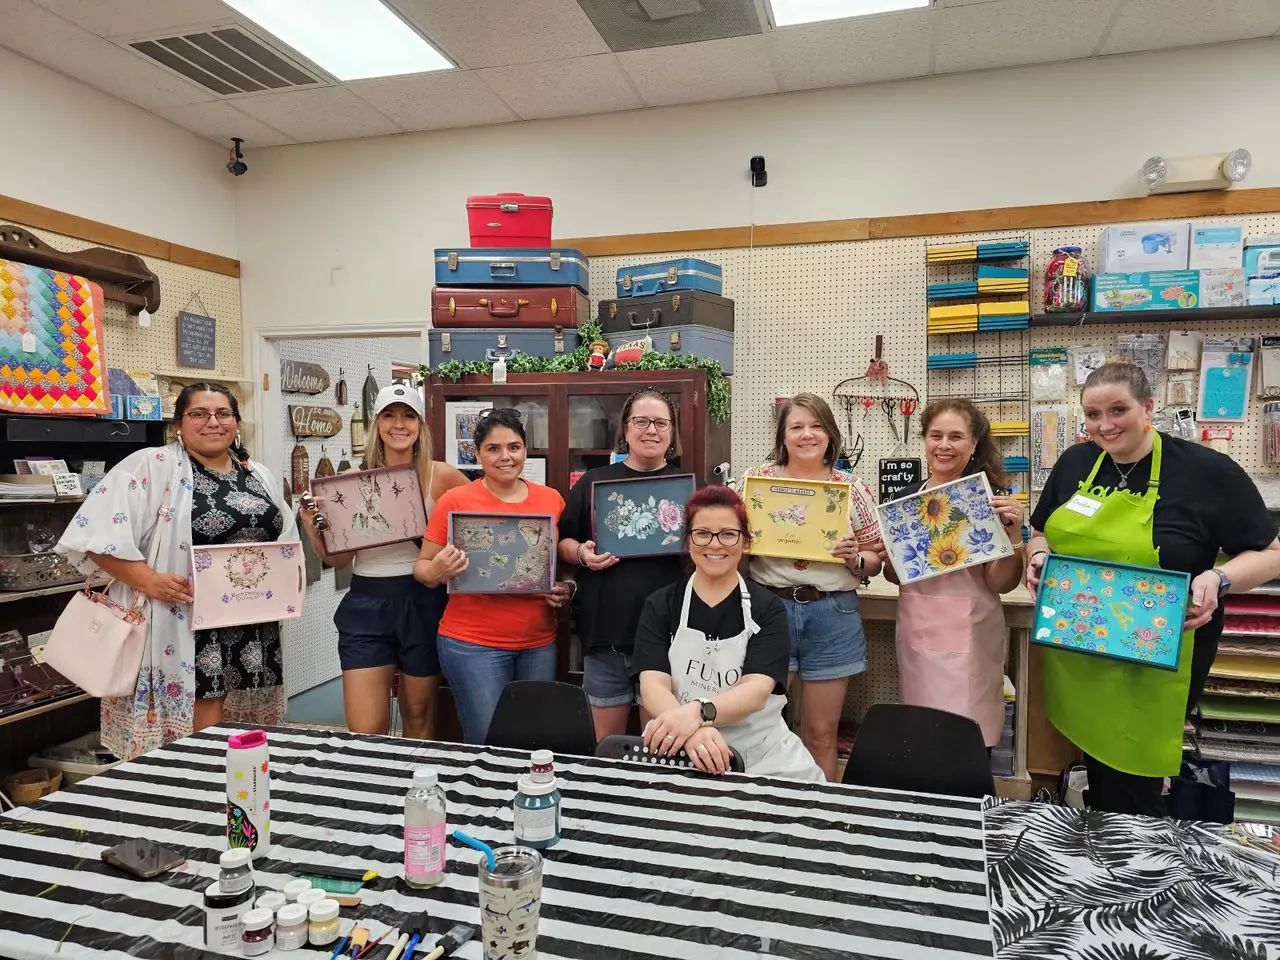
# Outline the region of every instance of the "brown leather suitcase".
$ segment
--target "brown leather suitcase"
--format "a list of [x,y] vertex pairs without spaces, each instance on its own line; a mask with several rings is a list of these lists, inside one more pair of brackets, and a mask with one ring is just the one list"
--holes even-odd
[[490,288],[454,287],[434,287],[432,295],[432,323],[434,328],[510,328],[517,327],[540,328],[573,328],[590,319],[588,297],[573,286],[554,287]]

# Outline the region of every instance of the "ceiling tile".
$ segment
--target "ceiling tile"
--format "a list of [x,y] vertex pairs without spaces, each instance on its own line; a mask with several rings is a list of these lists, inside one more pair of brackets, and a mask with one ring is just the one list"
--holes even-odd
[[207,101],[213,98],[211,94],[128,51],[97,37],[40,6],[23,0],[0,0],[0,44],[50,69],[79,80],[92,87],[147,109]]
[[223,144],[230,148],[230,138],[241,137],[247,150],[297,142],[293,138],[274,129],[256,118],[239,111],[228,101],[214,101],[209,103],[183,105],[158,109],[154,113],[198,135]]
[[234,103],[237,108],[261,120],[272,127],[302,142],[332,140],[384,135],[402,132],[395,124],[344,87],[326,87],[274,94],[258,95],[236,99]]
[[218,0],[34,0],[51,11],[102,37],[130,37],[142,33],[154,34],[179,28],[235,21],[239,19],[232,10]]
[[1092,54],[1103,34],[1117,0],[1073,0],[1068,13],[1060,0],[996,0],[990,3],[935,10],[934,15],[934,73],[944,73],[1004,67],[1082,58]]
[[711,101],[777,93],[778,87],[770,65],[767,46],[763,36],[748,36],[620,53],[616,58],[646,104],[652,106]]
[[758,34],[762,33],[762,22],[754,0],[577,0],[612,51],[619,52]]
[[638,108],[644,106],[629,86],[613,54],[559,61],[495,68],[477,71],[481,78],[523,119],[585,115]]
[[922,10],[782,28],[769,32],[767,38],[782,88],[789,91],[916,77],[929,73],[930,51],[930,11]]
[[1211,3],[1200,0],[1128,0],[1122,8],[1103,44],[1101,53],[1112,54],[1268,36],[1280,29],[1280,0],[1215,0]]
[[[461,65],[468,68],[492,67],[580,57],[610,52],[608,47],[575,0],[446,0],[390,0],[397,9]],[[477,16],[477,3],[483,3],[484,16]]]
[[519,119],[475,73],[453,70],[350,82],[346,88],[406,130],[419,131],[507,122]]

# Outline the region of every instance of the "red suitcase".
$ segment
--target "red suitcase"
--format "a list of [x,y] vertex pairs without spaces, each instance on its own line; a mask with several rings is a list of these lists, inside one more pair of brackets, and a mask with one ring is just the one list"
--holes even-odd
[[495,327],[574,328],[590,319],[588,297],[574,286],[556,287],[492,288],[434,287],[432,295],[432,323],[434,328],[491,328]]
[[553,206],[550,198],[529,196],[519,193],[505,193],[496,195],[468,197],[467,204],[471,247],[551,248]]

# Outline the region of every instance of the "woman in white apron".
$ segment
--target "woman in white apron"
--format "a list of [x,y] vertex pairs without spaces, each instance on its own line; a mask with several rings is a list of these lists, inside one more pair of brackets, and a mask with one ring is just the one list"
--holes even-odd
[[[1015,548],[1014,555],[900,587],[896,636],[901,698],[904,703],[935,708],[969,717],[979,724],[988,748],[1000,743],[1004,721],[1003,679],[1008,635],[1000,595],[1015,588],[1022,579],[1025,561],[1021,538],[1023,506],[1010,496],[996,495],[991,502]],[[922,415],[922,432],[930,478],[918,487],[902,491],[902,496],[935,487],[974,473],[985,472],[994,490],[1001,491],[1009,485],[1001,457],[991,437],[988,418],[968,400],[944,399],[928,404]],[[884,575],[897,584],[897,574],[885,555]]]
[[765,588],[745,582],[736,571],[749,540],[747,518],[741,499],[727,486],[708,486],[697,492],[685,507],[685,544],[695,568],[692,576],[657,591],[647,599],[637,630],[631,668],[639,675],[642,705],[654,718],[645,730],[646,745],[663,756],[684,749],[695,765],[704,772],[723,773],[728,767],[730,747],[741,755],[748,774],[822,782],[826,779],[799,738],[787,726],[782,716],[790,650],[786,612],[780,600]]

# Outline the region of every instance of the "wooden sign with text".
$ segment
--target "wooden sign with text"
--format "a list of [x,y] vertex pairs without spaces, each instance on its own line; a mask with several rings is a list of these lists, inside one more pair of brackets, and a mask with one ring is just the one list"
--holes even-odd
[[338,412],[328,407],[289,405],[289,414],[295,438],[310,437],[328,438],[336,435],[342,427],[342,418]]
[[330,379],[326,370],[317,364],[298,361],[284,360],[281,364],[281,392],[302,393],[314,395],[326,391],[330,385]]

